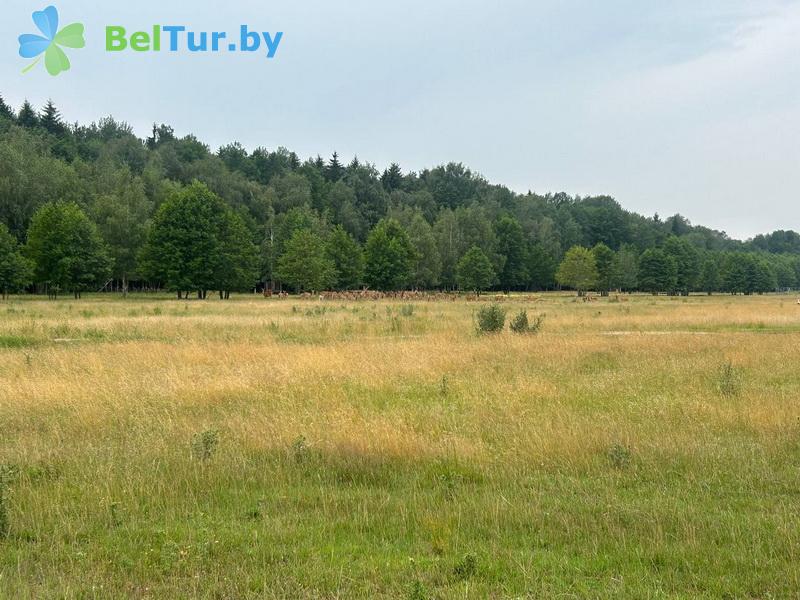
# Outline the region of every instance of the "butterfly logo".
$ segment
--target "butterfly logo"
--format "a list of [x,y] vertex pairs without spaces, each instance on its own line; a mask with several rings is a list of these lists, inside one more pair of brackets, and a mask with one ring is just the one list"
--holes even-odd
[[80,23],[73,23],[58,31],[59,19],[57,8],[49,6],[43,10],[34,12],[31,19],[42,34],[24,34],[19,37],[19,53],[21,57],[28,59],[35,58],[34,62],[27,66],[22,72],[27,73],[38,64],[43,56],[46,69],[51,76],[56,76],[62,72],[70,69],[70,62],[62,47],[71,48],[81,48],[85,47],[84,30],[84,25]]

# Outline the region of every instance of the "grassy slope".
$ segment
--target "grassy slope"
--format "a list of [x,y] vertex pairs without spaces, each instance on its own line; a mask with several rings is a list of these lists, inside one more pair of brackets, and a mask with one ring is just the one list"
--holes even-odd
[[[416,303],[410,317],[396,303],[352,303],[238,298],[230,302],[161,299],[66,301],[17,300],[0,305],[0,458],[5,474],[9,534],[0,541],[0,597],[312,597],[754,597],[785,597],[800,594],[800,480],[800,374],[796,367],[800,307],[789,297],[634,298],[626,302],[575,303],[571,297],[552,295],[506,304],[548,314],[539,336],[475,336],[471,323],[475,302]],[[208,461],[192,456],[193,434],[217,429],[220,443]],[[732,394],[719,393],[721,366],[733,363]]]

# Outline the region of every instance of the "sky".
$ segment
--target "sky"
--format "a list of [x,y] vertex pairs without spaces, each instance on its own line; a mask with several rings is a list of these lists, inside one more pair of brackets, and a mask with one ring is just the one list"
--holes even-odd
[[[30,14],[47,6],[46,1],[6,0],[0,27],[0,94],[16,108],[27,98],[37,106],[52,98],[67,120],[87,123],[109,115],[129,123],[140,137],[147,135],[154,122],[171,124],[179,135],[192,133],[213,148],[237,140],[247,148],[284,146],[304,157],[338,153],[348,162],[354,155],[382,169],[396,161],[408,172],[454,161],[514,190],[614,196],[627,210],[664,217],[676,213],[740,239],[776,229],[800,229],[800,1],[688,0],[392,0],[207,0],[177,1],[54,0],[63,26],[76,20],[86,25],[86,48],[67,50],[73,68],[53,78],[41,67],[20,73],[31,61],[19,57],[18,35],[37,32]],[[148,32],[155,25],[185,25],[190,31],[227,31],[232,37],[243,23],[253,30],[284,33],[274,59],[264,53],[105,52],[105,27],[111,24]]]

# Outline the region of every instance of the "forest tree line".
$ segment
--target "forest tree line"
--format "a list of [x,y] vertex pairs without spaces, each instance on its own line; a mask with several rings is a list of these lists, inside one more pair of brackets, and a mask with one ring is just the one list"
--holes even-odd
[[559,288],[606,293],[611,290],[682,294],[693,292],[759,293],[800,287],[800,235],[793,231],[778,231],[746,241],[733,240],[724,233],[692,224],[681,215],[648,217],[627,211],[609,196],[575,197],[564,194],[518,194],[455,163],[406,174],[396,163],[382,171],[355,157],[347,164],[337,155],[302,160],[290,150],[258,148],[250,152],[235,142],[213,151],[192,135],[178,137],[169,125],[154,126],[150,137],[138,139],[127,124],[108,118],[89,125],[67,124],[52,101],[38,111],[27,102],[16,112],[0,98],[0,290],[4,294],[21,291],[79,294],[102,289],[167,289],[181,297],[216,292],[224,299],[233,291],[355,289],[545,290]]

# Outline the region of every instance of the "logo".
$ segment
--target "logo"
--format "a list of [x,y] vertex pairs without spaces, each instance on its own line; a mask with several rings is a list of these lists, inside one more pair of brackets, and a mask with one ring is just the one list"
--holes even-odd
[[84,32],[84,25],[80,23],[73,23],[58,30],[59,20],[58,12],[54,6],[49,6],[43,10],[34,12],[32,18],[34,23],[42,35],[32,34],[24,34],[19,37],[19,53],[21,57],[28,59],[36,59],[21,72],[27,73],[38,64],[43,56],[47,72],[52,76],[57,76],[62,72],[70,69],[70,62],[62,47],[79,49],[85,47]]

